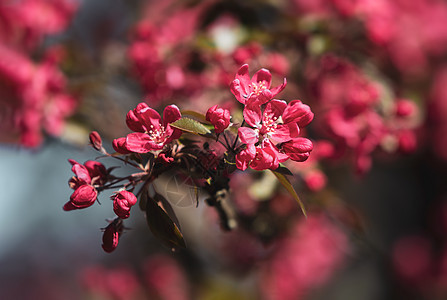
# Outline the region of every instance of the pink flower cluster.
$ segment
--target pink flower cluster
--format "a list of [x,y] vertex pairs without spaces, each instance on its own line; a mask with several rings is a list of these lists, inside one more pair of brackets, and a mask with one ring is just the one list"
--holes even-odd
[[63,208],[66,211],[85,208],[93,205],[97,198],[98,193],[97,189],[105,184],[108,179],[108,172],[103,164],[96,161],[88,161],[83,165],[71,159],[68,159],[72,166],[72,170],[75,175],[69,181],[69,185],[74,191],[70,198],[70,201],[65,204]]
[[412,102],[402,99],[389,99],[392,105],[383,102],[386,100],[385,87],[370,79],[359,69],[347,60],[331,55],[325,55],[316,66],[310,66],[308,70],[309,92],[317,103],[318,113],[321,117],[316,125],[317,129],[332,139],[336,146],[337,152],[333,156],[353,155],[357,171],[361,174],[367,171],[371,165],[371,154],[376,148],[384,147],[388,150],[393,151],[397,149],[407,152],[414,151],[416,146],[414,129],[418,126],[418,109]]
[[295,161],[303,161],[307,159],[313,148],[312,141],[299,136],[300,130],[311,122],[314,116],[309,107],[297,99],[287,104],[284,100],[272,99],[286,87],[286,79],[280,86],[271,88],[272,73],[265,69],[258,70],[250,80],[248,72],[248,65],[244,64],[239,70],[231,86],[231,90],[236,99],[245,106],[243,111],[244,121],[249,125],[238,128],[238,135],[240,139],[247,147],[236,155],[236,164],[239,169],[244,170],[249,166],[254,170],[274,169],[278,168],[279,163],[291,159]]
[[136,270],[126,266],[110,268],[95,265],[84,268],[80,274],[80,281],[87,290],[89,298],[124,300],[133,299],[158,299],[181,300],[192,299],[189,294],[189,283],[179,264],[172,258],[166,255],[159,254],[151,256],[144,261],[142,265],[142,270]]
[[133,71],[145,92],[149,94],[152,103],[156,104],[178,96],[192,96],[206,83],[200,73],[189,70],[188,66],[195,63],[196,57],[189,50],[193,35],[198,26],[199,17],[208,3],[189,8],[184,7],[174,12],[165,13],[172,8],[168,5],[173,1],[164,1],[163,3],[155,2],[148,5],[144,12],[144,19],[138,23],[134,31],[134,39],[128,51],[128,55],[132,64]]
[[[93,161],[88,161],[83,164],[78,163],[74,160],[68,159],[72,166],[72,170],[75,175],[69,181],[69,185],[74,191],[71,196],[69,201],[63,206],[63,210],[68,211],[86,208],[92,206],[97,199],[99,193],[113,177],[101,162]],[[137,203],[137,199],[134,194],[126,190],[120,190],[111,197],[113,201],[113,209],[118,218],[112,221],[104,230],[102,248],[107,252],[112,252],[117,247],[120,235],[123,233],[124,227],[121,220],[129,217],[131,207]]]
[[369,37],[373,42],[386,49],[395,65],[403,72],[408,73],[420,72],[427,69],[431,57],[435,56],[439,57],[443,55],[447,49],[447,29],[445,25],[445,21],[447,17],[447,2],[440,0],[417,0],[409,2],[404,0],[387,1],[385,0],[357,0],[355,7],[355,16],[365,22],[365,26]]
[[64,76],[56,66],[60,57],[60,50],[52,49],[47,50],[42,61],[37,63],[31,59],[31,54],[45,35],[53,34],[62,30],[67,26],[77,6],[73,1],[64,1],[25,0],[21,1],[3,1],[0,6],[0,90],[2,110],[0,117],[0,124],[4,130],[0,134],[0,142],[19,143],[27,147],[36,147],[42,143],[43,131],[56,136],[62,133],[64,120],[74,112],[78,101],[67,92],[67,83]]
[[72,114],[78,101],[66,92],[66,80],[62,74],[50,60],[39,65],[31,62],[27,57],[0,44],[0,77],[2,82],[0,86],[0,94],[3,95],[1,101],[3,114],[0,120],[2,127],[9,130],[3,130],[0,136],[3,141],[14,142],[19,139],[20,144],[29,147],[38,146],[42,140],[42,129],[53,135],[61,134],[65,118]]
[[316,1],[294,0],[298,15],[319,19],[343,22],[345,27],[349,29],[349,21],[359,21],[363,23],[366,36],[373,44],[378,45],[377,52],[381,52],[384,50],[394,64],[402,73],[407,74],[421,73],[429,69],[430,61],[433,57],[442,57],[447,49],[447,29],[444,24],[447,17],[447,4],[441,0],[417,0],[409,2],[404,0],[396,0],[392,1],[384,0],[320,0]]
[[2,1],[0,4],[0,43],[7,44],[16,50],[23,51],[28,51],[32,50],[41,43],[42,39],[45,35],[54,34],[62,31],[67,27],[78,7],[78,2],[69,0],[19,0],[15,1]]
[[302,220],[293,227],[289,235],[280,242],[278,246],[278,250],[269,261],[262,273],[261,282],[261,288],[266,299],[301,299],[315,287],[322,284],[327,281],[337,268],[341,265],[348,250],[348,240],[344,233],[332,224],[327,217],[321,214],[313,214],[306,220]]
[[81,282],[87,290],[94,298],[123,300],[132,299],[136,299],[140,285],[139,281],[133,270],[127,267],[119,267],[112,269],[106,269],[101,266],[91,266],[82,270],[80,277]]
[[[249,166],[254,170],[277,169],[280,163],[290,159],[294,161],[303,161],[308,158],[313,147],[312,141],[300,136],[302,129],[312,121],[314,115],[308,106],[297,100],[287,102],[273,98],[286,87],[286,80],[278,87],[271,88],[272,74],[266,69],[261,69],[250,79],[248,72],[248,65],[243,65],[238,71],[230,89],[238,101],[244,104],[243,125],[239,127],[237,135],[228,130],[232,125],[230,111],[217,105],[210,107],[205,116],[197,112],[187,112],[201,121],[182,116],[177,105],[167,105],[163,111],[163,117],[146,103],[140,103],[126,114],[126,124],[133,132],[124,137],[114,139],[112,145],[117,153],[109,154],[102,144],[101,136],[96,132],[92,132],[89,137],[92,147],[106,156],[115,158],[140,170],[128,176],[122,177],[113,176],[100,162],[88,161],[83,165],[69,159],[75,174],[68,184],[75,190],[69,200],[64,206],[64,210],[82,209],[91,206],[96,201],[98,193],[106,189],[120,189],[111,196],[113,203],[113,210],[117,217],[104,230],[102,249],[110,253],[117,247],[120,236],[124,230],[123,219],[129,218],[131,209],[138,201],[133,191],[139,184],[144,183],[136,194],[147,198],[141,202],[140,208],[146,212],[150,228],[158,238],[161,232],[167,235],[166,239],[171,247],[184,244],[183,237],[169,220],[176,220],[175,215],[163,196],[155,192],[154,197],[148,189],[151,183],[164,172],[175,172],[182,169],[194,176],[194,183],[207,190],[213,198],[217,198],[215,184],[220,189],[227,189],[228,177],[237,168],[244,170]],[[210,149],[209,143],[204,143],[202,147],[186,139],[178,141],[184,130],[219,143],[224,148]],[[159,226],[172,226],[173,232],[160,230],[148,219],[154,216],[168,223]],[[161,209],[152,210],[154,203]],[[214,126],[214,130],[209,130],[209,122]],[[172,236],[179,240],[172,240]]]
[[[265,66],[278,75],[285,76],[289,70],[289,63],[285,56],[254,41],[225,49],[221,49],[216,41],[216,37],[223,31],[239,30],[241,25],[237,19],[230,15],[221,16],[203,29],[200,26],[213,1],[206,1],[193,7],[181,5],[169,6],[172,0],[161,3],[149,3],[145,7],[141,21],[133,28],[132,43],[128,51],[128,56],[131,62],[133,73],[150,100],[150,104],[156,105],[165,101],[180,101],[188,99],[188,103],[194,102],[198,100],[208,101],[201,96],[209,91],[214,91],[218,88],[227,88],[233,78],[234,69],[245,63],[261,65]],[[205,38],[214,47],[197,47],[197,41]],[[195,38],[200,35],[199,39]]]

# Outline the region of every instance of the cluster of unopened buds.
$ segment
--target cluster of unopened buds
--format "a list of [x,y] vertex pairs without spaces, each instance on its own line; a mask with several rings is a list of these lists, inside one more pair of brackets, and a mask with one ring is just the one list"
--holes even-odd
[[[310,140],[300,136],[300,130],[312,121],[314,115],[309,107],[298,100],[288,102],[274,98],[286,87],[286,80],[278,87],[271,87],[272,76],[268,70],[262,69],[258,71],[250,78],[247,65],[243,65],[238,71],[230,87],[235,98],[244,105],[242,123],[232,123],[230,111],[215,105],[207,110],[206,115],[191,111],[181,112],[176,105],[165,106],[162,118],[159,113],[145,103],[141,103],[127,113],[126,124],[132,132],[125,137],[118,138],[113,141],[113,147],[116,153],[108,153],[103,146],[100,135],[95,131],[90,134],[91,146],[107,157],[117,159],[138,170],[129,176],[119,177],[111,174],[113,168],[107,169],[102,163],[95,161],[88,161],[83,165],[73,160],[69,160],[75,175],[70,179],[69,184],[74,190],[69,202],[64,205],[64,210],[82,209],[93,205],[97,200],[99,193],[106,189],[116,190],[112,196],[115,217],[104,230],[102,247],[107,252],[111,252],[117,247],[119,239],[125,228],[122,220],[129,217],[131,208],[139,201],[139,206],[146,214],[147,223],[153,234],[171,248],[184,247],[185,243],[176,216],[168,201],[156,191],[153,182],[161,175],[167,173],[181,173],[191,178],[196,186],[208,194],[207,203],[216,208],[220,216],[222,228],[229,230],[238,224],[229,199],[229,182],[231,173],[238,169],[243,171],[249,168],[256,170],[271,170],[298,202],[302,205],[286,176],[292,173],[280,163],[289,159],[300,162],[308,158],[313,148],[313,144]],[[199,136],[195,141],[182,137],[183,132]]]

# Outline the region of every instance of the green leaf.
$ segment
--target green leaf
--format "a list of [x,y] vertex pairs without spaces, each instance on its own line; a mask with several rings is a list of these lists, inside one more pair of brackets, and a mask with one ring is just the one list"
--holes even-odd
[[289,180],[282,174],[278,172],[274,171],[272,171],[273,173],[277,178],[280,182],[293,197],[298,203],[305,217],[307,218],[307,215],[306,210],[303,203],[302,202],[296,192]]
[[151,231],[155,236],[169,247],[173,249],[179,247],[186,248],[185,242],[183,238],[183,235],[178,227],[174,222],[169,216],[167,212],[161,207],[161,203],[157,202],[157,200],[153,198],[148,196],[146,206],[146,216],[148,225]]
[[161,195],[157,193],[156,193],[154,197],[154,199],[158,204],[165,212],[178,228],[180,231],[181,229],[180,223],[170,203]]
[[275,168],[274,172],[280,173],[284,175],[288,175],[293,176],[293,173],[286,167],[280,164],[280,165],[276,170]]
[[195,120],[185,117],[182,118],[174,122],[169,124],[169,125],[179,129],[186,132],[192,133],[198,135],[202,135],[211,134],[211,131],[205,126],[201,123]]
[[211,124],[206,120],[206,116],[198,112],[190,110],[182,110],[181,112],[182,116],[187,115],[191,116],[202,122],[209,124]]

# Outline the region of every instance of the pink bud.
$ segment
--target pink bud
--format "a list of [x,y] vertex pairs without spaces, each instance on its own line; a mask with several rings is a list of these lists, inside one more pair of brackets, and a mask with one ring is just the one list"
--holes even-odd
[[206,114],[206,120],[210,122],[214,125],[215,131],[216,133],[220,133],[224,131],[230,124],[230,112],[227,110],[222,108],[218,108],[218,105],[214,105],[213,107],[209,108]]
[[97,193],[96,189],[92,186],[88,184],[84,184],[80,186],[73,192],[73,193],[70,198],[70,201],[64,205],[63,210],[67,211],[75,209],[80,209],[85,208],[91,206],[95,202],[97,197]]
[[121,191],[114,196],[113,203],[113,209],[116,215],[122,219],[127,219],[130,215],[130,210],[132,206],[136,204],[137,200],[136,196],[132,193],[124,190],[125,191]]
[[415,132],[414,132],[410,130],[403,130],[398,134],[398,138],[399,148],[403,153],[411,153],[415,151],[417,147],[417,140]]
[[395,112],[397,116],[402,117],[407,117],[411,116],[415,114],[417,110],[417,107],[415,103],[409,100],[403,99],[401,99],[397,101],[395,105]]
[[313,145],[311,141],[308,139],[299,137],[283,144],[282,149],[287,156],[292,160],[300,162],[305,161],[309,157],[310,153],[313,149]]
[[89,136],[90,142],[94,149],[101,151],[102,149],[102,140],[98,132],[94,131],[92,131]]
[[123,224],[121,219],[117,218],[106,227],[104,231],[102,241],[103,241],[102,246],[103,250],[108,253],[110,253],[114,251],[118,245],[120,235],[122,232],[124,228]]
[[312,171],[304,176],[304,180],[308,188],[312,191],[318,191],[322,189],[326,185],[327,179],[324,173],[318,170],[314,170],[316,171]]

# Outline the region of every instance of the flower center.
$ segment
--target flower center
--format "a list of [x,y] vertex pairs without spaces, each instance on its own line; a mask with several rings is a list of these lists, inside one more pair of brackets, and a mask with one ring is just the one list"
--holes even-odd
[[150,139],[156,143],[161,143],[165,142],[166,138],[167,138],[165,129],[163,125],[160,126],[160,128],[156,129],[155,130],[153,125],[152,125],[149,127],[151,128],[148,132]]
[[266,135],[273,133],[277,128],[278,124],[278,118],[276,117],[272,117],[264,113],[264,116],[262,124],[261,133],[261,134]]
[[250,88],[253,90],[252,93],[253,94],[257,96],[259,96],[263,90],[267,89],[267,87],[263,81],[259,81],[258,83],[251,82],[253,83],[249,85],[249,89]]

